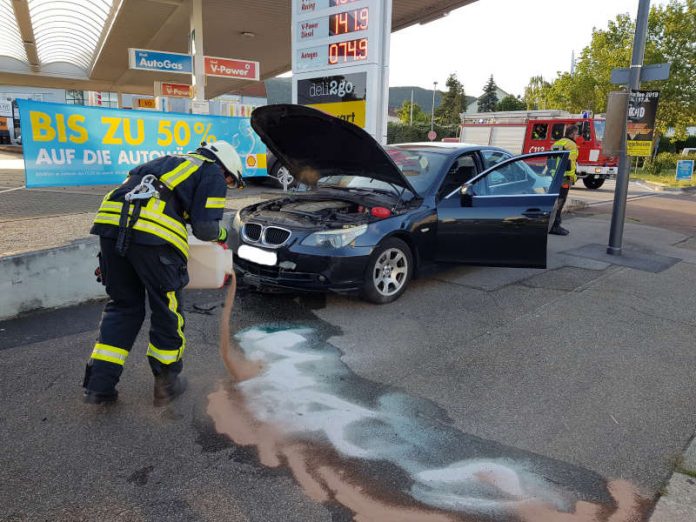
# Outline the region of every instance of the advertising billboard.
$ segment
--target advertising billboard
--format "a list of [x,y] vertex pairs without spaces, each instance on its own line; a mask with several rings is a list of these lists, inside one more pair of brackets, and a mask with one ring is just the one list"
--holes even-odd
[[236,147],[244,163],[244,177],[266,175],[266,147],[253,131],[248,118],[242,118],[124,110],[19,100],[27,188],[42,187],[111,184],[121,183],[135,166],[167,154],[179,154],[194,150],[204,141],[226,140]]

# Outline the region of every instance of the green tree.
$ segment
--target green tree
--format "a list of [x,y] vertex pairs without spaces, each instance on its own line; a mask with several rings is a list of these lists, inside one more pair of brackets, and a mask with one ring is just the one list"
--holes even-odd
[[[408,125],[411,121],[411,101],[404,101],[401,107],[397,110],[397,115],[402,123]],[[427,115],[417,103],[413,103],[413,124],[429,122],[429,115]]]
[[[694,42],[696,31],[696,0],[671,0],[668,4],[652,8],[649,16],[648,33],[644,60],[645,64],[671,62],[670,78],[666,81],[643,83],[641,89],[661,91],[656,124],[658,133],[663,133],[670,127],[675,129],[675,139],[684,139],[687,127],[696,123],[696,49]],[[585,110],[601,113],[605,111],[609,92],[621,89],[610,82],[611,69],[630,66],[635,22],[628,14],[622,14],[608,22],[607,29],[594,29],[590,43],[581,53],[573,77],[568,73],[560,73],[547,89],[542,89],[546,106],[538,108],[561,109],[576,113]],[[525,97],[528,107],[538,101],[538,95],[528,94],[526,89]]]
[[540,75],[531,77],[529,82],[525,89],[523,99],[526,105],[527,110],[543,110],[547,109],[547,96],[551,84]]
[[448,76],[446,83],[447,91],[443,94],[440,105],[436,108],[435,113],[436,121],[442,125],[458,125],[461,121],[460,114],[466,109],[466,98],[463,85],[457,78],[456,74],[453,73]]
[[524,101],[520,98],[513,95],[508,95],[498,102],[496,106],[496,111],[522,111],[526,109],[526,105]]
[[492,112],[496,110],[496,106],[498,102],[497,91],[497,87],[492,74],[484,87],[483,94],[478,101],[478,112]]

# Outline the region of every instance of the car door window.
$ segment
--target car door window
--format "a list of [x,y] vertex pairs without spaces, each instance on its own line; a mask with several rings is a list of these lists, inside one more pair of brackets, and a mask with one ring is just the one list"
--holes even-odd
[[488,169],[494,166],[504,160],[508,159],[512,157],[512,155],[508,153],[503,151],[493,150],[482,150],[481,153],[483,160],[484,170]]
[[534,156],[524,157],[504,164],[490,172],[471,186],[474,196],[497,196],[543,194],[548,193],[556,172],[561,162],[558,156]]
[[439,197],[444,197],[460,187],[476,176],[478,172],[476,167],[476,163],[474,158],[473,153],[467,153],[458,157],[453,163],[445,177],[438,193]]

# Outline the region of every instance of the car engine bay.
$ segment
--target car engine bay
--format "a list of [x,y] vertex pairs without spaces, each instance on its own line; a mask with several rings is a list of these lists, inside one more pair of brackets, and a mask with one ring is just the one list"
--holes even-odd
[[[348,226],[355,226],[368,223],[389,217],[394,214],[394,201],[382,201],[381,205],[376,203],[380,200],[368,201],[358,201],[358,198],[344,198],[309,196],[283,198],[269,201],[244,209],[241,216],[245,221],[251,219],[255,221],[304,228],[342,228]],[[368,205],[373,202],[373,206]]]

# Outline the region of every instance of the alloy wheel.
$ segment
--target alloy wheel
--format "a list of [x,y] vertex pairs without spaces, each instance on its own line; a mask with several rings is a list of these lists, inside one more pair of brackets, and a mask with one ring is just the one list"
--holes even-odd
[[383,296],[391,296],[399,292],[406,282],[409,270],[407,256],[400,250],[395,248],[391,248],[384,251],[379,257],[375,263],[373,274],[373,283],[376,290]]

